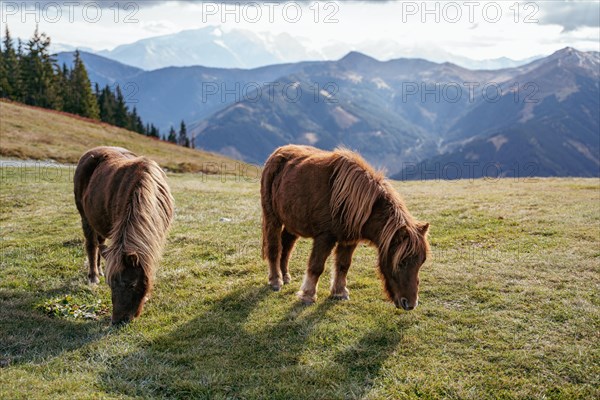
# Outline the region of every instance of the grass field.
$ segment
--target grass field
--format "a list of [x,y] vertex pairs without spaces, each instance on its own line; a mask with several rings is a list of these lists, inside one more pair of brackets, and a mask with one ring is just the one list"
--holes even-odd
[[[154,292],[141,318],[122,329],[109,328],[110,291],[104,281],[96,287],[87,285],[79,217],[74,206],[70,173],[41,174],[37,169],[10,167],[1,169],[0,328],[0,397],[5,399],[78,398],[354,399],[390,399],[423,398],[481,399],[488,398],[525,399],[594,398],[600,396],[600,182],[596,179],[548,179],[397,183],[415,217],[431,222],[432,256],[421,271],[420,307],[409,313],[396,310],[384,297],[375,269],[375,250],[362,246],[356,254],[349,275],[350,302],[338,302],[327,299],[330,262],[321,282],[317,304],[306,307],[295,299],[310,247],[309,240],[301,240],[290,262],[294,281],[278,294],[267,289],[266,267],[260,257],[260,213],[258,183],[254,176],[168,175],[176,201],[176,216]],[[87,319],[73,310],[83,306],[98,320]]]
[[107,145],[124,147],[134,152],[151,157],[164,167],[176,172],[204,172],[211,173],[225,171],[235,174],[236,170],[244,172],[245,164],[211,153],[190,149],[142,136],[142,135],[106,124],[63,113],[2,101],[0,103],[0,156],[23,159],[50,160],[75,164],[84,152],[95,146]]

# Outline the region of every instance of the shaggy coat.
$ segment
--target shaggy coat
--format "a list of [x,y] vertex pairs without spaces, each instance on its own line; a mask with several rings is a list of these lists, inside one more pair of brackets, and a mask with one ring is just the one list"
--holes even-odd
[[[76,206],[81,216],[89,267],[88,277],[91,283],[99,283],[100,255],[106,258],[106,281],[111,286],[113,302],[112,322],[117,323],[129,320],[140,315],[144,303],[152,287],[155,269],[160,259],[167,232],[172,221],[174,209],[173,200],[163,171],[155,162],[144,157],[138,157],[126,149],[113,147],[97,147],[84,154],[79,161],[74,178],[74,190]],[[105,239],[109,239],[109,245],[105,246]]]
[[314,238],[314,244],[307,271],[299,296],[306,304],[316,300],[316,287],[326,259],[337,244],[332,294],[334,298],[347,299],[346,276],[353,252],[360,241],[366,241],[375,245],[379,253],[379,269],[384,282],[384,289],[396,306],[410,310],[418,304],[418,270],[425,260],[429,248],[426,236],[429,224],[415,222],[400,196],[385,179],[382,173],[376,171],[356,153],[343,149],[328,152],[307,146],[288,145],[277,149],[266,162],[261,181],[261,200],[263,212],[263,257],[268,260],[270,269],[269,282],[274,290],[279,290],[282,284],[289,282],[288,262],[290,253],[298,236]]

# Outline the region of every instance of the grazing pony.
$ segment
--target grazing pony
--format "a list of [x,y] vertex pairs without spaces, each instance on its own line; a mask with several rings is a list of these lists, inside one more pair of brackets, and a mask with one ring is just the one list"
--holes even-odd
[[366,241],[378,247],[378,264],[385,291],[396,307],[412,311],[418,304],[419,269],[426,259],[429,248],[426,236],[430,224],[416,222],[410,214],[400,196],[385,179],[383,175],[375,171],[356,153],[343,149],[328,152],[307,146],[288,145],[277,149],[266,162],[261,179],[261,199],[263,215],[263,257],[269,262],[269,283],[274,291],[279,291],[283,283],[289,283],[288,261],[293,247],[299,236],[315,238],[305,277],[298,296],[306,305],[316,302],[318,280],[324,269],[324,263],[337,243],[334,274],[331,289],[332,298],[348,300],[350,295],[346,286],[346,276],[350,266],[352,255],[359,242]]
[[[79,161],[74,176],[74,190],[76,206],[81,216],[89,267],[88,280],[94,284],[99,282],[98,274],[102,275],[100,264],[101,254],[106,260],[106,280],[111,288],[113,308],[111,322],[115,324],[127,322],[139,316],[152,287],[155,269],[160,259],[167,232],[172,221],[174,208],[173,201],[164,173],[157,163],[144,157],[138,157],[126,149],[113,147],[97,147],[84,154]],[[110,241],[106,247],[105,239]]]

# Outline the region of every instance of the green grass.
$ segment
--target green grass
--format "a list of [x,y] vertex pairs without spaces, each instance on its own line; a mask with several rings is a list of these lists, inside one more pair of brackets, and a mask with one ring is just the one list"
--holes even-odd
[[176,216],[151,300],[140,318],[121,330],[109,328],[109,317],[101,313],[97,321],[61,314],[49,317],[39,305],[57,302],[67,296],[76,305],[110,304],[110,290],[103,281],[98,287],[87,286],[79,218],[74,205],[70,179],[38,179],[36,172],[18,173],[1,170],[0,327],[0,398],[71,398],[357,399],[434,398],[469,399],[497,398],[516,399],[597,398],[600,394],[600,182],[596,179],[556,179],[397,183],[414,216],[431,222],[432,257],[421,270],[420,306],[411,313],[399,311],[385,300],[375,268],[376,251],[363,245],[356,253],[349,275],[350,302],[338,302],[327,299],[331,259],[321,282],[317,304],[308,307],[300,305],[295,298],[310,248],[310,240],[301,240],[290,262],[294,281],[277,294],[267,288],[267,269],[260,256],[260,210],[257,180],[229,177],[224,178],[187,174],[168,175],[176,202]]

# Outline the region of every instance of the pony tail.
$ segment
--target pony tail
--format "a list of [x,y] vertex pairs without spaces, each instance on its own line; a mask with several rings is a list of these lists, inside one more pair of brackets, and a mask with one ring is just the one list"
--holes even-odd
[[287,159],[276,151],[268,159],[264,167],[261,178],[261,193],[262,217],[262,242],[261,255],[264,260],[267,256],[268,239],[266,234],[267,230],[267,214],[272,218],[275,214],[273,209],[272,188],[273,182],[276,176],[278,175]]

